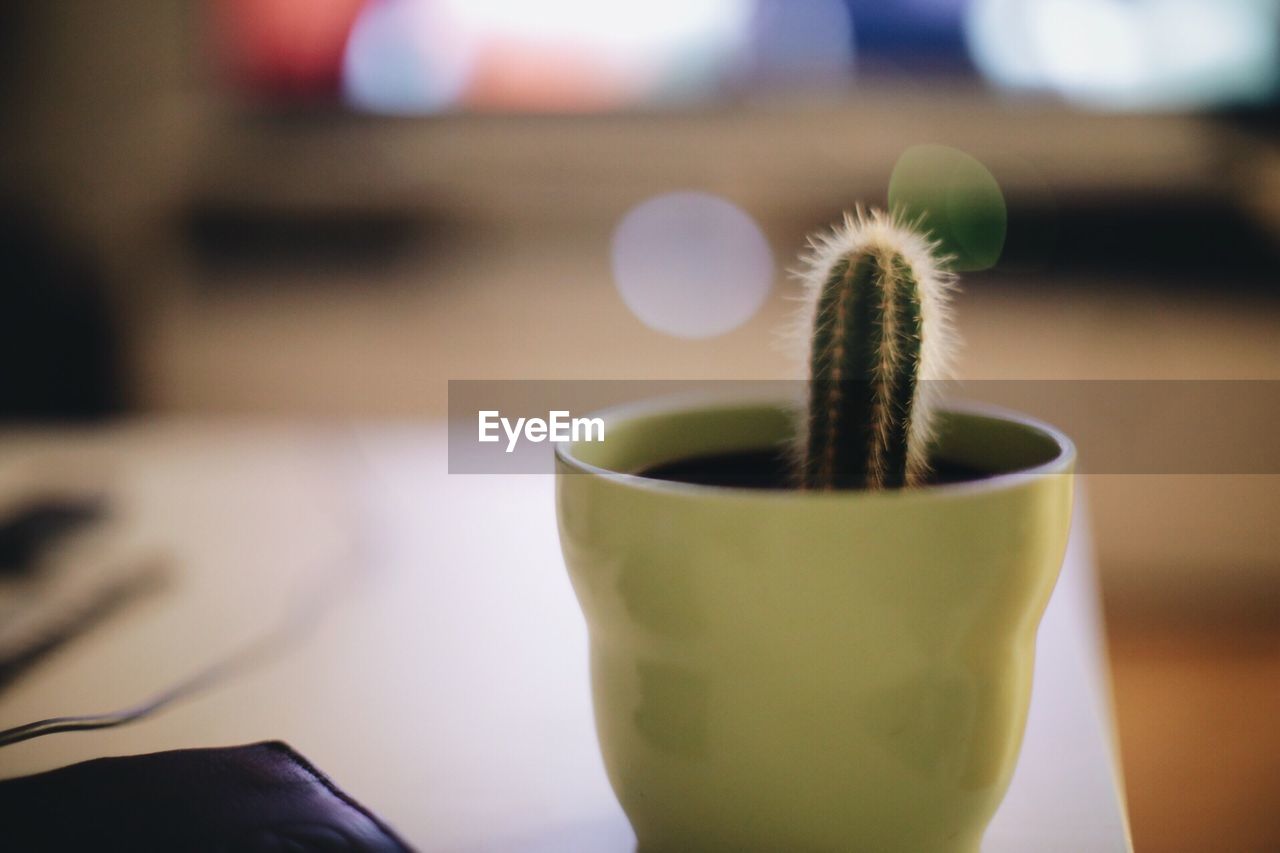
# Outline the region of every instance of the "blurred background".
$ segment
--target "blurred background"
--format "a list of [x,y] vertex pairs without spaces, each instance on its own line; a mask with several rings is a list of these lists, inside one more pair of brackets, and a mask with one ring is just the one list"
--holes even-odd
[[[181,0],[61,0],[0,6],[0,411],[9,424],[100,423],[125,418],[411,421],[444,416],[448,378],[791,378],[798,367],[772,340],[790,312],[787,271],[805,236],[859,201],[883,205],[914,150],[964,151],[998,185],[1008,222],[997,264],[967,277],[956,309],[965,341],[959,374],[978,379],[1280,379],[1280,4],[1273,0],[730,0]],[[1089,475],[1086,480],[1107,608],[1119,733],[1138,850],[1280,850],[1280,522],[1277,475]],[[739,284],[692,304],[686,290],[707,271]],[[1117,441],[1161,431],[1157,415]],[[704,252],[680,236],[706,235]]]

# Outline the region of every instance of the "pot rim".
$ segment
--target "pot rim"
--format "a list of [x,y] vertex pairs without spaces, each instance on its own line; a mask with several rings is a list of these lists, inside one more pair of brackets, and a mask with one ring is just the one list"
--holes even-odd
[[[820,491],[793,489],[767,489],[687,483],[658,479],[608,468],[584,461],[574,453],[574,441],[556,442],[554,449],[556,460],[573,471],[568,476],[585,475],[601,478],[631,489],[704,499],[717,497],[764,501],[822,501],[916,500],[1002,492],[1048,476],[1073,474],[1077,453],[1074,443],[1059,429],[1039,419],[995,405],[972,401],[948,401],[938,407],[938,413],[952,413],[982,420],[1012,423],[1039,434],[1057,446],[1053,456],[1037,464],[968,481],[907,488],[876,490],[859,489]],[[594,412],[591,416],[603,418],[606,424],[646,417],[694,412],[702,409],[771,408],[781,411],[794,410],[794,402],[778,397],[735,396],[722,398],[706,394],[669,396],[622,404]],[[558,471],[557,478],[567,475]]]

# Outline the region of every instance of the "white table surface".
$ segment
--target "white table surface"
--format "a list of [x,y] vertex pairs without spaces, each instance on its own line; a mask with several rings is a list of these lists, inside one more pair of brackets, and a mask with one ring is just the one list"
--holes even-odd
[[[322,587],[339,592],[307,633],[246,673],[140,723],[114,730],[56,735],[0,749],[0,777],[21,775],[99,756],[284,739],[422,850],[456,853],[607,853],[633,850],[633,836],[608,786],[595,741],[588,691],[585,629],[559,555],[550,476],[447,475],[444,425],[341,429],[169,422],[132,424],[100,431],[8,433],[0,436],[0,502],[12,500],[33,480],[104,481],[114,496],[117,518],[59,559],[166,554],[173,565],[169,586],[44,662],[0,695],[0,728],[50,716],[100,711],[131,705],[277,625],[303,595]],[[1131,850],[1114,744],[1093,567],[1084,514],[1079,511],[1064,570],[1041,628],[1030,721],[1014,782],[984,841],[984,850],[1088,853]]]

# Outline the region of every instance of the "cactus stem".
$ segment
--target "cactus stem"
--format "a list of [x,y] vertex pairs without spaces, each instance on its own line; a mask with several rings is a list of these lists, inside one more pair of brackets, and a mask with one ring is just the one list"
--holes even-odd
[[921,483],[928,473],[928,446],[932,438],[934,390],[930,384],[947,376],[955,339],[950,326],[949,298],[955,278],[936,255],[937,246],[908,225],[885,213],[859,211],[830,233],[812,239],[805,269],[799,275],[806,288],[806,307],[798,325],[809,337],[810,382],[807,421],[797,432],[797,466],[801,487],[815,489],[850,488],[890,488]]

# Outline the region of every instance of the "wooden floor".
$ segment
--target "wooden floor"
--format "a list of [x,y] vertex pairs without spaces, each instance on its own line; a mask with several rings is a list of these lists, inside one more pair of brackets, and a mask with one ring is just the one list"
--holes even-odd
[[1280,620],[1257,615],[1225,614],[1217,618],[1137,615],[1109,606],[1109,636],[1119,731],[1134,842],[1137,853],[1205,853],[1213,851],[1273,853],[1280,850]]

